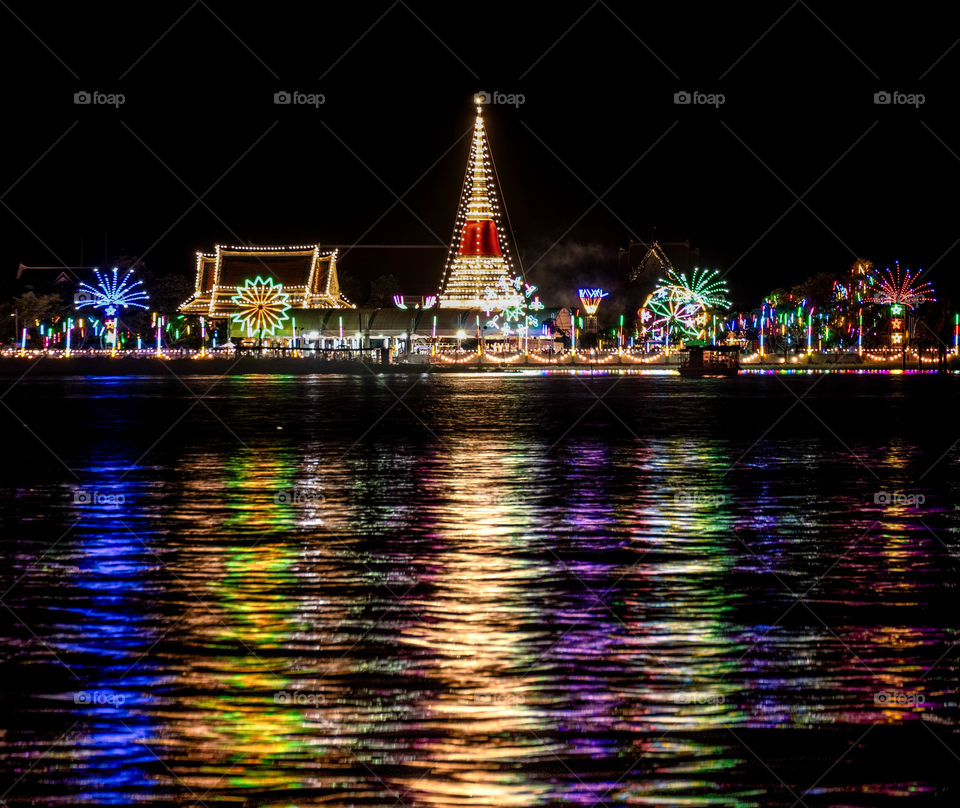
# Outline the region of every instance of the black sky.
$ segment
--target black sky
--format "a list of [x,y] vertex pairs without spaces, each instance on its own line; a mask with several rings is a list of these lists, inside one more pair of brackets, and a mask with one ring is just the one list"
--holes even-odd
[[[0,173],[0,271],[7,282],[19,266],[69,263],[103,264],[105,232],[108,255],[141,254],[152,272],[190,272],[193,251],[219,241],[432,244],[449,241],[464,166],[475,90],[524,94],[522,106],[490,106],[485,113],[500,179],[522,256],[536,283],[561,290],[580,282],[602,281],[614,272],[617,249],[633,238],[689,239],[703,251],[701,264],[725,270],[736,302],[747,308],[772,287],[791,285],[818,271],[842,272],[860,254],[878,263],[927,268],[941,296],[954,295],[959,232],[953,192],[960,175],[960,135],[955,110],[960,49],[949,8],[937,4],[788,2],[709,5],[624,3],[446,5],[413,2],[336,4],[192,2],[61,6],[6,0],[0,6],[0,60],[5,80],[6,143]],[[343,257],[340,272],[365,278],[392,271],[410,292],[433,291],[445,257],[444,251],[356,250]],[[319,109],[274,105],[279,89],[324,94]],[[679,89],[726,95],[721,108],[674,105]],[[124,94],[121,108],[73,104],[80,90]],[[926,95],[920,108],[873,103],[880,89]]]

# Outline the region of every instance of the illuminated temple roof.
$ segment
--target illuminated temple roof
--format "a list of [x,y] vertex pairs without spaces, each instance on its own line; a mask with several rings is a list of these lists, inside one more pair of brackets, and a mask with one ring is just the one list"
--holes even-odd
[[337,250],[322,251],[319,245],[276,246],[227,246],[218,244],[212,253],[196,252],[195,292],[180,308],[184,313],[203,314],[212,317],[226,317],[235,313],[236,307],[231,299],[246,280],[259,277],[266,280],[271,278],[289,294],[290,305],[299,308],[349,308],[353,305],[341,296],[336,264]]

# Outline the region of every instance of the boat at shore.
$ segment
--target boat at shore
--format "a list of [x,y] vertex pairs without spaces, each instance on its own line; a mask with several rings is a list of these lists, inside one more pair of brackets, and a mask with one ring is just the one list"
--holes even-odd
[[713,345],[709,346],[688,346],[680,351],[683,357],[677,371],[681,376],[689,378],[718,377],[730,377],[739,375],[740,370],[739,355],[740,347],[736,345]]

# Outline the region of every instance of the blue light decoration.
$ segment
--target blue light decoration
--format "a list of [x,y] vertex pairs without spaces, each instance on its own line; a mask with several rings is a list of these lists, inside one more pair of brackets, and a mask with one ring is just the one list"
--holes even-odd
[[75,304],[78,309],[90,307],[102,309],[107,343],[115,354],[117,346],[117,315],[120,310],[128,307],[146,309],[149,296],[142,287],[142,281],[131,282],[134,270],[127,270],[122,278],[119,277],[119,269],[115,266],[110,274],[101,273],[99,268],[93,269],[97,279],[97,287],[82,282],[75,297]]
[[145,309],[149,296],[142,287],[142,281],[138,280],[131,283],[132,270],[128,270],[123,277],[118,279],[119,270],[115,267],[110,274],[104,274],[97,268],[93,269],[98,280],[96,288],[84,282],[79,285],[75,300],[77,308],[91,307],[104,309],[105,313],[111,314],[108,309],[113,308],[112,314],[116,314],[118,309],[129,307]]

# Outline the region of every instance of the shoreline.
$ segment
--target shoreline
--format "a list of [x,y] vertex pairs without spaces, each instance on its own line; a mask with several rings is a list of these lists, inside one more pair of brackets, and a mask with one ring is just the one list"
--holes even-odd
[[[159,360],[155,357],[46,357],[8,357],[0,359],[0,378],[15,379],[25,376],[37,377],[116,376],[159,376],[331,375],[405,374],[403,375],[486,373],[546,374],[587,373],[653,375],[677,375],[678,364],[629,361],[617,362],[615,356],[606,361],[566,363],[548,363],[530,358],[525,364],[516,360],[509,362],[486,361],[382,364],[357,360],[319,360],[313,357],[254,357],[206,358],[172,357]],[[881,363],[873,361],[864,363],[751,363],[741,366],[739,376],[779,374],[850,374],[854,375],[960,373],[960,367],[938,370],[933,361],[921,370],[909,364],[904,371],[899,363]]]

